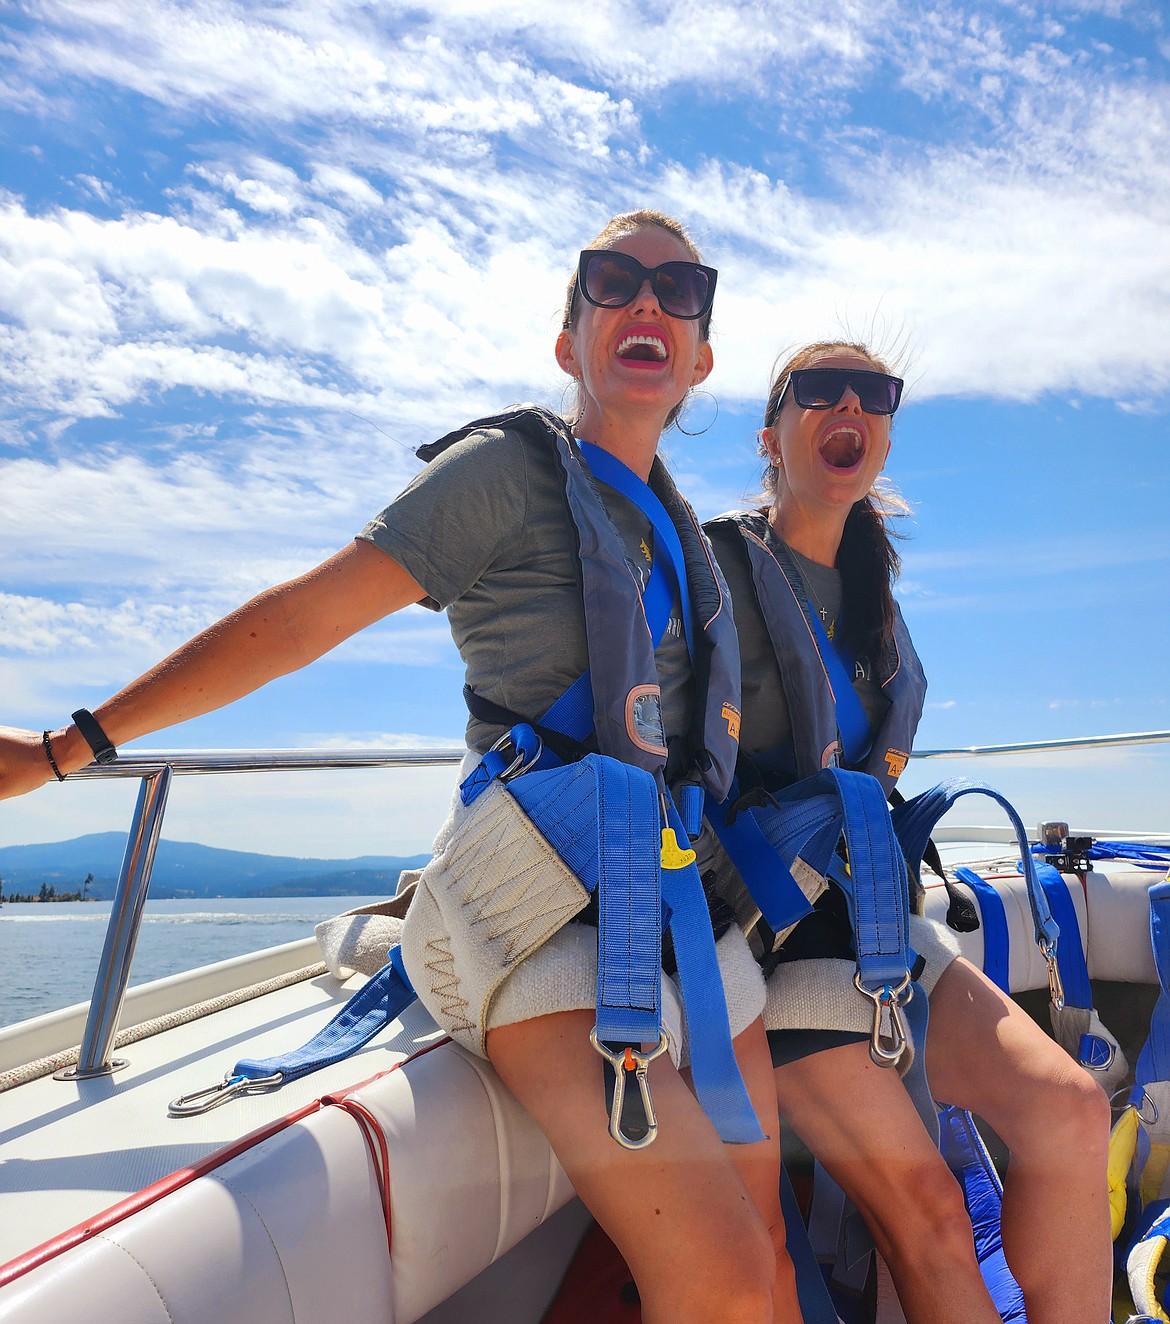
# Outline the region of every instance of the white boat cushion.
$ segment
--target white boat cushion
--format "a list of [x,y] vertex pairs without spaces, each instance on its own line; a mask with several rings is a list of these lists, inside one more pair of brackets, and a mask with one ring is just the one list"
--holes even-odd
[[351,1324],[410,1324],[496,1259],[568,1200],[573,1193],[541,1132],[497,1080],[490,1065],[446,1043],[374,1081],[354,1094],[384,1127],[389,1151],[393,1215],[393,1255],[391,1259],[373,1163],[359,1124],[339,1107],[323,1108],[0,1289],[0,1324],[188,1324],[298,1324],[336,1319]]

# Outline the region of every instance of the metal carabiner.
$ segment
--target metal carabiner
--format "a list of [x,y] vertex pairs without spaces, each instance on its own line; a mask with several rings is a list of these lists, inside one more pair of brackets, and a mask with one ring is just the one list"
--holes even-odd
[[880,990],[872,991],[862,984],[860,970],[854,976],[855,988],[874,1002],[874,1019],[870,1039],[870,1055],[875,1064],[882,1067],[893,1066],[899,1061],[909,1042],[906,1026],[902,1013],[902,997],[905,993],[905,1004],[913,998],[913,989],[909,974],[905,975],[896,989],[887,982]]
[[1058,1011],[1062,1011],[1067,1003],[1057,960],[1057,950],[1056,943],[1049,944],[1046,939],[1042,938],[1038,940],[1038,946],[1047,966],[1048,979],[1050,998],[1053,1008]]
[[[608,1129],[612,1138],[625,1149],[633,1151],[644,1149],[654,1141],[659,1131],[647,1077],[647,1070],[650,1063],[667,1051],[667,1035],[661,1030],[658,1045],[646,1054],[627,1046],[617,1053],[608,1049],[599,1038],[596,1026],[590,1032],[590,1041],[597,1052],[611,1064],[615,1073],[615,1084]],[[627,1074],[633,1074],[637,1082],[647,1125],[646,1135],[636,1140],[629,1138],[622,1130],[622,1115],[625,1097]]]
[[283,1081],[283,1073],[277,1072],[270,1076],[253,1078],[241,1075],[226,1075],[223,1081],[210,1087],[183,1095],[171,1101],[168,1107],[168,1115],[174,1117],[198,1115],[213,1109],[239,1094],[257,1091],[277,1086]]

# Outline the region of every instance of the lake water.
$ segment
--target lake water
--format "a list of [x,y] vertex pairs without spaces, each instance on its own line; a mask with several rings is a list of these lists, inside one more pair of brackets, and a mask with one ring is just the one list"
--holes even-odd
[[[147,901],[130,976],[132,986],[227,958],[312,936],[315,923],[372,900],[368,897],[249,898]],[[111,907],[109,902],[5,903],[0,908],[0,1026],[90,999]]]

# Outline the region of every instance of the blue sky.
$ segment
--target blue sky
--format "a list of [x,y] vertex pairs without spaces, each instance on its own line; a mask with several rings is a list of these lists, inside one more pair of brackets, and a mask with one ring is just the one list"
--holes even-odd
[[[848,331],[899,357],[909,384],[887,472],[913,504],[900,594],[932,684],[919,744],[934,748],[1167,728],[1170,438],[1170,21],[1164,6],[1115,0],[1032,3],[789,3],[548,4],[538,0],[420,3],[43,0],[5,7],[0,46],[0,678],[4,721],[40,729],[100,700],[181,641],[265,585],[299,572],[341,546],[413,473],[412,446],[520,398],[560,404],[563,382],[550,352],[574,255],[614,210],[653,204],[682,217],[720,274],[711,390],[667,447],[677,478],[704,516],[739,503],[755,486],[754,435],[771,364],[783,347]],[[345,645],[331,658],[226,711],[141,742],[146,747],[458,743],[461,670],[441,619],[414,608]],[[167,835],[308,855],[421,848],[434,824],[419,789],[368,780],[339,787],[223,789],[195,779],[175,791]],[[1165,829],[1170,759],[1149,749],[1084,763],[1005,765],[997,779],[1025,799],[1025,814]],[[47,786],[0,815],[5,841],[49,839],[121,824],[128,789]]]

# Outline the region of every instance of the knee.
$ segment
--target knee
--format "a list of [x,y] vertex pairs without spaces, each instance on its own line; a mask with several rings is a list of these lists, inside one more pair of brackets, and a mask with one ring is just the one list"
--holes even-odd
[[1014,1160],[1027,1162],[1031,1156],[1041,1159],[1050,1154],[1065,1162],[1078,1155],[1087,1160],[1101,1157],[1107,1148],[1111,1119],[1110,1104],[1104,1091],[1091,1074],[1063,1054],[1049,1072],[1029,1093],[1018,1109],[1008,1109],[1007,1124],[1002,1127],[989,1118],[1008,1146]]
[[732,1252],[710,1257],[705,1271],[697,1275],[698,1281],[692,1280],[689,1295],[697,1309],[695,1318],[733,1322],[737,1324],[772,1324],[778,1265],[782,1259],[787,1264],[782,1223],[777,1237],[775,1231],[769,1236],[762,1223],[757,1221],[750,1234],[738,1239]]
[[970,1221],[960,1185],[940,1156],[937,1162],[916,1165],[914,1170],[906,1175],[901,1200],[885,1205],[875,1218],[868,1220],[878,1249],[891,1266],[923,1261],[924,1247],[929,1248],[929,1259],[933,1273],[942,1265],[964,1263],[973,1260],[974,1250]]

